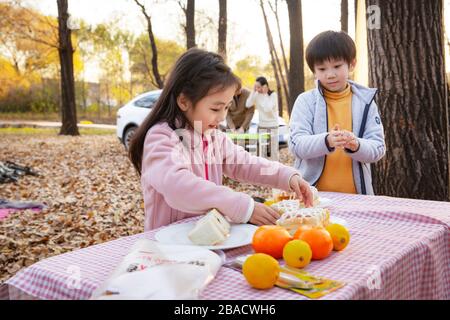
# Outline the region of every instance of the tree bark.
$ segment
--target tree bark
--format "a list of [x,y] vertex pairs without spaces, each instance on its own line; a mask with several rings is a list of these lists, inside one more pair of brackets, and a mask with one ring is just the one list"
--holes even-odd
[[301,0],[285,0],[287,1],[289,17],[290,37],[290,63],[288,79],[289,87],[289,94],[288,111],[290,117],[294,103],[298,95],[304,91],[304,58],[303,41],[302,18]]
[[177,0],[178,3],[184,14],[186,19],[185,24],[181,24],[185,32],[186,38],[186,48],[189,49],[197,46],[196,43],[195,17],[195,0]]
[[58,49],[61,69],[61,103],[62,125],[59,134],[62,135],[79,135],[77,124],[77,119],[75,99],[75,90],[73,64],[73,54],[74,52],[71,40],[71,31],[68,27],[68,20],[69,16],[68,11],[68,0],[57,0],[58,12],[58,25],[59,45]]
[[[400,197],[434,200],[449,200],[449,170],[448,111],[447,88],[444,64],[443,1],[409,1],[405,0],[391,1],[367,0],[367,7],[374,5],[380,9],[381,18],[378,30],[368,26],[369,85],[379,89],[377,100],[385,130],[387,152],[385,157],[377,163],[374,173],[375,193]],[[368,9],[369,23],[371,19],[371,11]]]
[[[273,40],[272,34],[270,29],[265,11],[264,5],[262,0],[260,0],[260,5],[262,12],[265,24],[266,34],[268,41],[269,49],[271,57],[271,61],[277,86],[278,98],[278,112],[281,117],[282,115],[282,100],[281,87],[281,83],[283,83],[283,87],[286,92],[287,88],[284,77],[283,79],[281,66],[280,64]],[[281,76],[281,81],[279,80]]]
[[219,0],[219,17],[218,38],[218,52],[225,60],[226,62],[227,54],[226,42],[227,40],[227,0]]
[[[275,0],[275,4],[273,7],[271,2],[269,0],[269,5],[275,17],[277,25],[277,29],[279,38],[283,61],[284,71],[280,68],[281,78],[286,79],[289,73],[289,69],[288,67],[287,60],[284,47],[282,38],[278,12],[278,0]],[[284,84],[283,86],[285,95],[286,105],[288,105],[290,98],[289,99],[289,94],[288,85]]]
[[341,0],[341,31],[348,33],[348,0]]
[[195,0],[187,0],[186,10],[185,15],[186,13],[186,30],[185,28],[186,33],[187,49],[189,49],[193,47],[196,47],[195,34]]
[[138,0],[135,0],[135,3],[140,7],[143,14],[147,22],[147,30],[149,37],[150,42],[152,51],[152,71],[158,88],[163,88],[164,83],[159,72],[158,65],[158,56],[156,44],[154,36],[152,29],[152,25],[151,18],[147,12],[144,5]]

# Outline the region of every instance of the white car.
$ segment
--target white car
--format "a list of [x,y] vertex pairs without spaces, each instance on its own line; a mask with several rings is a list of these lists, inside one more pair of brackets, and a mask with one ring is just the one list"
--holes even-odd
[[[130,141],[137,127],[141,124],[152,109],[152,108],[159,97],[162,90],[154,90],[142,94],[136,97],[122,107],[117,112],[117,136],[124,145],[127,150],[130,142]],[[278,117],[279,127],[279,144],[283,146],[287,145],[289,134],[288,126],[283,118]],[[257,133],[258,122],[259,118],[257,109],[252,118],[248,133]],[[221,127],[226,128],[226,123],[225,121],[221,123]]]

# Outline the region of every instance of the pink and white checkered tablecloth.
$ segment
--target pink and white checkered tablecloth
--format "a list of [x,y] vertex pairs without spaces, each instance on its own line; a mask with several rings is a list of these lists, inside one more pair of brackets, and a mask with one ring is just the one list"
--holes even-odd
[[[332,215],[347,220],[351,234],[351,241],[347,248],[341,252],[333,252],[330,257],[322,261],[314,261],[305,268],[312,274],[346,282],[346,286],[323,297],[325,299],[450,299],[450,241],[449,236],[450,214],[450,203],[375,196],[368,196],[331,193],[321,193],[321,196],[332,199],[330,210]],[[154,239],[154,235],[158,230],[119,239],[46,259],[22,270],[0,287],[0,296],[12,299],[28,298],[47,299],[88,299],[94,290],[102,283],[121,261],[135,241],[141,238]],[[260,299],[267,300],[284,299],[305,299],[307,298],[294,292],[276,287],[269,290],[257,290],[248,286],[241,273],[231,268],[222,267],[214,279],[202,293],[201,299],[233,300]],[[227,262],[239,255],[252,252],[251,245],[225,251]],[[78,284],[73,280],[80,280]]]

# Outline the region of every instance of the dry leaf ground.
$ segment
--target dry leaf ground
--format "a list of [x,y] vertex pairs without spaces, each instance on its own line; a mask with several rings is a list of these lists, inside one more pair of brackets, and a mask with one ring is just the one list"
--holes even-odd
[[[8,160],[31,167],[41,173],[40,177],[24,176],[15,184],[0,184],[0,199],[43,202],[48,205],[47,209],[38,213],[27,210],[15,213],[0,222],[0,283],[12,276],[21,269],[45,258],[121,237],[143,232],[143,203],[139,179],[127,157],[125,150],[114,135],[94,135],[75,137],[40,135],[13,135],[0,136],[0,161]],[[225,178],[225,184],[236,190],[246,192],[250,195],[268,197],[271,193],[270,189],[236,182]],[[291,165],[292,159],[285,147],[280,154],[281,162]]]

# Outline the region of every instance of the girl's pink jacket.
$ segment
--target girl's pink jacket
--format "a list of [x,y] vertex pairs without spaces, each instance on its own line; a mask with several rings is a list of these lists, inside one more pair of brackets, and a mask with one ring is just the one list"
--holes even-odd
[[157,228],[185,218],[206,213],[214,207],[235,223],[246,223],[245,218],[253,200],[247,194],[235,191],[222,185],[222,176],[225,175],[235,180],[286,190],[290,190],[289,181],[292,176],[299,173],[296,169],[252,155],[232,142],[225,133],[215,130],[209,135],[203,136],[193,130],[182,129],[174,130],[169,127],[167,123],[160,123],[153,126],[147,133],[144,146],[141,181],[143,192],[145,208],[145,231]]

